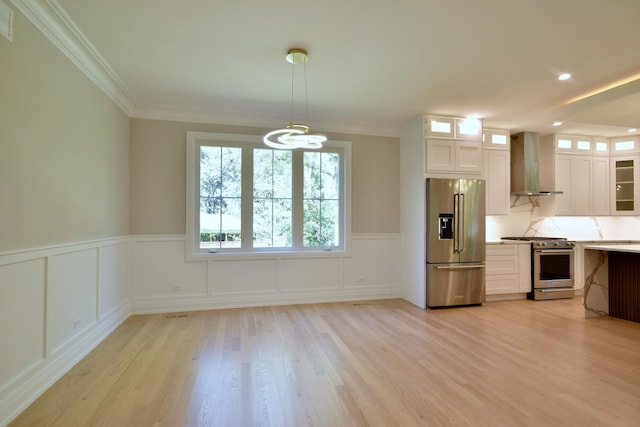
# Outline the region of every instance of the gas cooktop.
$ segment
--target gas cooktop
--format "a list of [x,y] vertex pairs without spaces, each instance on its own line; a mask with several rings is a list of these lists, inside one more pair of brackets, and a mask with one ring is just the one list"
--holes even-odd
[[566,238],[556,237],[552,237],[532,236],[519,236],[515,237],[503,237],[500,239],[504,240],[508,240],[529,241],[563,241],[567,240]]
[[501,240],[506,240],[529,241],[532,245],[535,250],[550,249],[560,249],[573,248],[575,245],[575,241],[570,241],[566,238],[556,237],[530,236],[519,236],[515,237],[502,237]]

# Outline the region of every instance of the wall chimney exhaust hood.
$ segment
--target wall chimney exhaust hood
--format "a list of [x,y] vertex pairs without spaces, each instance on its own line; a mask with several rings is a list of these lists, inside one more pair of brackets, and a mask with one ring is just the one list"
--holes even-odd
[[553,144],[541,145],[538,134],[534,132],[521,132],[511,136],[511,194],[521,196],[538,196],[545,195],[562,194],[562,192],[553,190]]

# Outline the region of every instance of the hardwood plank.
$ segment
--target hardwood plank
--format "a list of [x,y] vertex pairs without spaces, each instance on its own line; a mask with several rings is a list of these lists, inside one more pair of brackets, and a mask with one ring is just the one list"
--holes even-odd
[[493,302],[480,306],[425,311],[401,300],[267,307],[195,312],[184,315],[134,315],[12,422],[11,426],[152,426],[380,426],[403,425],[456,426],[585,426],[635,426],[640,418],[640,324],[607,317],[584,319],[579,298],[571,300]]

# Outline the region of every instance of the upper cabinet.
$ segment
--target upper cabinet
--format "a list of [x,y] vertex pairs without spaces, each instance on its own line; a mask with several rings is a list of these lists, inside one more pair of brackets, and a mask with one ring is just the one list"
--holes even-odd
[[482,120],[471,118],[460,118],[437,116],[425,116],[425,138],[451,138],[478,141],[482,140]]
[[425,138],[453,138],[455,134],[455,119],[448,117],[442,117],[426,116],[424,122],[424,134]]
[[613,190],[611,193],[611,215],[640,215],[640,155],[631,155],[629,156],[612,156],[610,160],[611,182],[613,186]]
[[425,156],[425,171],[428,176],[444,176],[451,174],[477,175],[482,174],[483,168],[482,137],[482,122],[477,119],[470,119],[430,116],[426,116],[424,120]]
[[609,154],[612,156],[640,153],[640,137],[636,136],[630,136],[628,137],[621,137],[611,138],[610,143],[610,147]]
[[508,130],[490,129],[484,128],[483,133],[484,159],[484,166],[486,185],[486,215],[505,215],[509,213],[510,201],[510,134]]
[[592,215],[594,206],[593,201],[594,197],[593,188],[593,156],[588,156],[568,154],[555,154],[555,189],[563,193],[555,195],[556,211],[556,215]]
[[554,140],[555,152],[558,153],[593,154],[594,150],[594,142],[593,137],[586,136],[564,135],[555,135]]
[[640,137],[636,136],[611,138],[609,147],[610,161],[610,211],[612,215],[636,215],[640,214],[640,157]]
[[601,156],[608,157],[610,152],[610,142],[609,138],[601,137],[593,137],[594,156]]
[[612,138],[563,135],[558,134],[546,138],[553,138],[555,155],[555,188],[564,192],[556,196],[556,215],[640,215],[640,139],[638,135]]
[[510,132],[507,130],[497,129],[493,129],[485,128],[483,131],[483,140],[484,148],[487,149],[510,150]]
[[555,155],[554,170],[555,189],[563,193],[555,196],[555,215],[610,215],[610,201],[609,158],[610,141],[606,138],[574,135],[566,135],[558,134],[545,137],[553,139]]

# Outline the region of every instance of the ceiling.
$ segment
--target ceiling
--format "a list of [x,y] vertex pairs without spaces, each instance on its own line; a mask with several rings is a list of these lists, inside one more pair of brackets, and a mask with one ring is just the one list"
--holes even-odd
[[[308,112],[304,112],[304,66],[295,66],[293,121],[308,123],[314,130],[397,136],[404,122],[421,113],[460,116],[478,115],[488,127],[536,131],[544,134],[557,132],[610,136],[625,135],[630,127],[640,128],[640,0],[400,0],[393,2],[386,0],[121,0],[99,1],[75,0],[11,0],[20,9],[47,16],[55,31],[64,32],[70,41],[58,36],[59,43],[79,45],[94,68],[94,80],[107,75],[109,82],[102,85],[131,116],[235,124],[275,128],[291,121],[292,87],[292,65],[285,61],[286,50],[293,47],[308,49],[310,61],[306,64]],[[627,78],[625,85],[573,102],[568,102]],[[556,78],[565,71],[574,76],[566,82]],[[564,120],[562,127],[552,127],[553,120]]]

